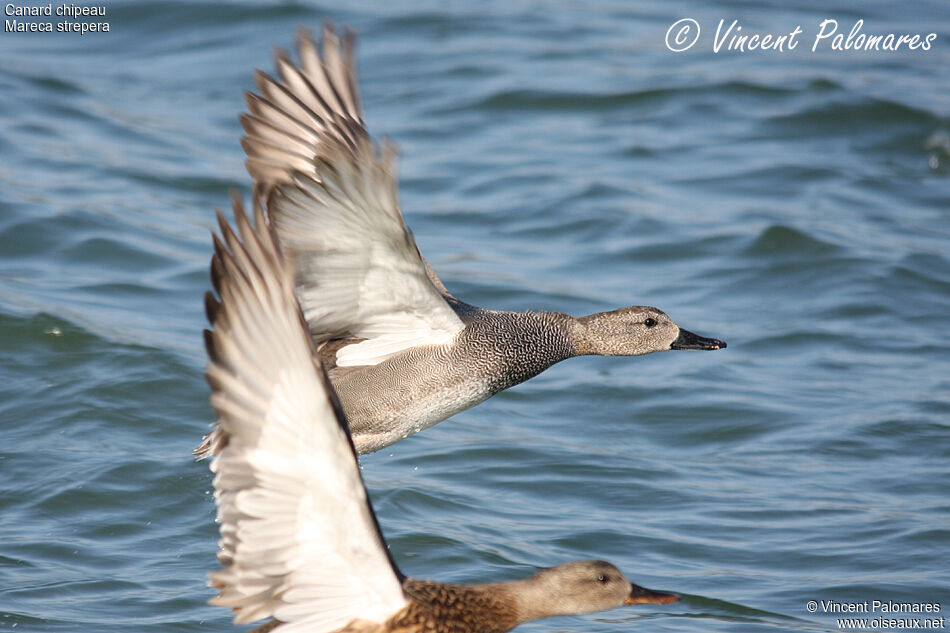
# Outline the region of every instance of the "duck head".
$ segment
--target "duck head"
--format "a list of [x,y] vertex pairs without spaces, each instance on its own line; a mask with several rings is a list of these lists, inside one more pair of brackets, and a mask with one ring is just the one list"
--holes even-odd
[[632,306],[608,312],[599,313],[575,319],[572,339],[577,355],[629,356],[669,350],[717,350],[727,347],[726,343],[717,339],[703,337],[681,328],[661,310],[648,306]]
[[522,586],[515,592],[518,597],[518,613],[523,621],[547,617],[592,613],[627,605],[650,604],[667,604],[679,600],[679,595],[651,590],[632,583],[613,565],[604,561],[592,560],[570,562],[543,570],[528,579],[515,582]]

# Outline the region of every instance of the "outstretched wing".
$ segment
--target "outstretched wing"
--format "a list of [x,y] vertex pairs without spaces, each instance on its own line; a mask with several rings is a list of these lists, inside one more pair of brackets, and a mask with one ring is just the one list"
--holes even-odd
[[347,32],[341,40],[329,25],[324,30],[322,56],[306,32],[297,37],[301,63],[295,66],[283,52],[278,55],[279,80],[259,71],[255,77],[260,94],[248,94],[247,101],[250,113],[242,116],[248,170],[257,183],[267,190],[267,208],[283,247],[295,257],[297,294],[315,341],[339,338],[366,339],[340,348],[335,359],[338,366],[374,365],[398,352],[417,345],[447,343],[465,326],[441,294],[442,285],[428,269],[398,208],[395,155],[390,146],[379,147],[368,134],[363,123],[353,53],[354,36]]
[[211,464],[221,533],[218,557],[224,568],[211,574],[211,585],[221,590],[211,603],[231,607],[239,624],[273,616],[284,623],[278,631],[334,632],[357,618],[381,623],[408,603],[401,587],[401,575],[390,558],[369,502],[343,415],[328,380],[315,355],[294,294],[292,264],[283,257],[259,205],[255,205],[255,226],[250,225],[238,198],[233,205],[239,238],[219,213],[222,240],[216,236],[211,275],[220,298],[205,299],[214,330],[205,334],[210,359],[206,371],[219,426],[218,453]]

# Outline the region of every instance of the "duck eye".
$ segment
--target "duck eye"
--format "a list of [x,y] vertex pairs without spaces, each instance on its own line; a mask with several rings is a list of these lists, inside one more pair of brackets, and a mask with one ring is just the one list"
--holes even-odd
[[606,583],[608,578],[603,575],[599,575],[597,579],[599,582]]
[[645,320],[644,323],[646,327],[651,328],[657,325],[657,321],[653,318],[651,317]]

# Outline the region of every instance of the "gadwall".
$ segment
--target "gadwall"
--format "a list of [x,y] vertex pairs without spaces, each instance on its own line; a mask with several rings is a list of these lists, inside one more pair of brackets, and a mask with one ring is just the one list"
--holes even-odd
[[[451,296],[419,251],[398,207],[394,148],[374,142],[364,126],[357,86],[352,32],[339,39],[330,26],[325,27],[322,57],[305,31],[297,38],[301,65],[295,66],[283,52],[277,58],[280,81],[258,70],[255,78],[260,94],[247,94],[250,114],[241,115],[248,168],[285,251],[293,255],[296,269],[296,292],[318,350],[347,415],[358,453],[373,452],[437,423],[539,373],[558,362],[579,355],[632,356],[667,350],[716,350],[727,347],[723,341],[701,337],[678,327],[662,310],[647,306],[634,306],[578,318],[557,312],[515,312],[481,309]],[[195,452],[200,458],[215,453],[217,438],[213,431]]]
[[211,462],[220,531],[218,558],[224,568],[211,574],[211,585],[221,591],[210,603],[232,608],[236,624],[271,619],[255,631],[285,633],[502,633],[528,620],[563,615],[588,613],[633,604],[674,602],[678,596],[632,585],[614,565],[601,561],[572,562],[544,570],[524,580],[465,586],[410,579],[401,573],[388,552],[365,489],[344,414],[318,357],[295,295],[293,266],[283,256],[258,204],[252,227],[238,200],[234,209],[239,238],[219,214],[223,241],[218,241],[219,268],[215,283],[220,299],[212,316],[213,331],[205,334],[210,359],[205,373],[212,390],[211,403],[218,416],[219,451]]

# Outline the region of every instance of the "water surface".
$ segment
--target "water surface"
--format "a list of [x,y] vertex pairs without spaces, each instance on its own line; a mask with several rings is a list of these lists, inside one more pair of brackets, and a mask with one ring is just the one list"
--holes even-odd
[[[363,472],[396,561],[411,576],[464,582],[517,577],[574,557],[610,559],[643,585],[682,593],[680,603],[533,623],[523,631],[836,631],[833,617],[806,611],[807,600],[941,602],[949,610],[950,348],[946,334],[950,305],[950,11],[945,3],[779,4],[599,1],[572,5],[520,2],[313,5],[249,2],[116,2],[108,5],[109,34],[0,35],[0,628],[40,632],[232,630],[227,611],[207,605],[206,573],[215,567],[216,532],[209,473],[189,457],[211,419],[200,338],[214,207],[228,206],[228,189],[248,190],[237,118],[254,67],[270,68],[272,45],[291,46],[294,29],[330,18],[358,29],[364,106],[371,130],[400,144],[401,204],[423,250],[454,294],[485,307],[589,313],[627,304],[656,304],[687,329],[728,341],[729,349],[714,353],[663,353],[635,359],[576,358],[400,444],[363,459]],[[866,32],[938,33],[933,50],[897,53],[807,52],[712,53],[711,32],[720,18],[739,18],[747,31],[813,30],[825,17],[837,17],[843,29],[864,18]],[[693,16],[704,30],[695,49],[674,55],[662,41],[670,24]]]

